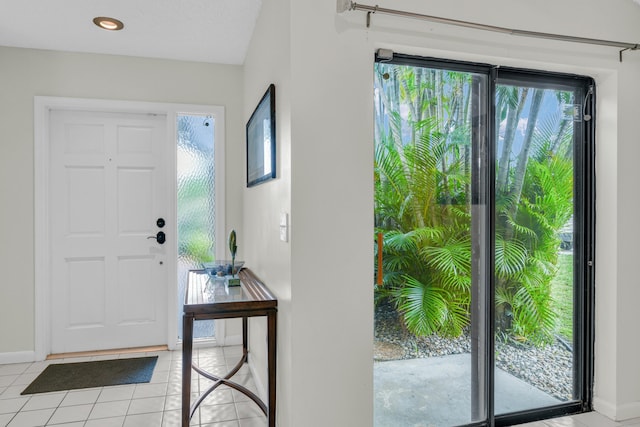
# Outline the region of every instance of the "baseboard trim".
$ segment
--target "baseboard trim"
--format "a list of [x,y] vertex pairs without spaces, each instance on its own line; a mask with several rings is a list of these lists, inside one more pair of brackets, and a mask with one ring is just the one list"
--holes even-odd
[[0,353],[0,365],[4,364],[25,363],[33,362],[36,360],[35,355],[35,351],[19,351],[21,352],[16,352]]
[[617,421],[622,421],[626,420],[640,417],[640,402],[633,402],[631,403],[623,404],[618,406],[617,411],[617,417],[614,419]]
[[603,415],[611,419],[615,419],[616,413],[616,408],[613,404],[598,397],[593,397],[593,406],[594,410]]
[[225,337],[223,346],[229,346],[242,345],[243,341],[242,339],[242,335],[231,335],[233,336],[229,336]]
[[634,402],[620,405],[616,405],[597,397],[594,397],[593,404],[596,411],[609,418],[615,421],[622,421],[635,418],[640,418],[640,402]]

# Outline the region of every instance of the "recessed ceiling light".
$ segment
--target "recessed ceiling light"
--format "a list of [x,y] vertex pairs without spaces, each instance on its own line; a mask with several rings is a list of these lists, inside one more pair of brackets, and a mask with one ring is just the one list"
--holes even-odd
[[93,20],[94,24],[103,29],[113,31],[117,31],[123,29],[124,25],[120,20],[114,18],[106,17],[95,17]]

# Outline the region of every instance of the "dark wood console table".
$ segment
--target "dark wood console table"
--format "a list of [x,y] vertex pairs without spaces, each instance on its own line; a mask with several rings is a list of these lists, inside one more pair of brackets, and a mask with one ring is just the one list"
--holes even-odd
[[[183,341],[182,354],[183,358],[182,377],[182,427],[188,427],[192,416],[202,401],[219,386],[223,384],[241,392],[253,400],[261,409],[267,417],[269,427],[275,427],[276,389],[276,342],[277,300],[265,285],[248,269],[242,269],[239,274],[241,286],[229,287],[222,281],[215,280],[203,270],[189,270],[183,313]],[[237,365],[227,374],[221,377],[209,373],[193,364],[193,326],[195,320],[214,319],[223,319],[226,318],[242,318],[242,341],[243,354]],[[232,381],[232,377],[248,360],[248,317],[267,316],[268,332],[268,400],[267,405],[255,394],[246,388]],[[215,382],[195,402],[191,403],[191,382],[192,368],[197,373]]]

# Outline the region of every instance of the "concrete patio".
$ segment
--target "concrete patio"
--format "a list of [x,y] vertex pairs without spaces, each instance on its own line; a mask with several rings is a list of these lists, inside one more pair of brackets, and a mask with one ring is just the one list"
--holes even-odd
[[[440,427],[460,425],[471,422],[471,358],[468,353],[449,356],[402,360],[375,362],[374,367],[374,427]],[[553,405],[561,401],[498,368],[495,383],[495,405],[497,414],[505,413]]]

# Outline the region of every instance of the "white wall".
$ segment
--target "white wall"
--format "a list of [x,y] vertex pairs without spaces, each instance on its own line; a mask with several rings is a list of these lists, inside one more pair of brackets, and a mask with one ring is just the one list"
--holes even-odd
[[[265,0],[260,20],[260,32],[254,37],[245,75],[245,102],[255,102],[268,82],[282,80],[287,104],[277,112],[287,134],[277,143],[290,153],[290,164],[280,156],[280,168],[291,168],[290,183],[266,184],[262,190],[245,190],[245,227],[253,233],[268,233],[268,243],[252,254],[251,263],[259,267],[258,273],[285,298],[285,324],[280,331],[279,357],[286,359],[279,375],[279,426],[368,426],[372,424],[372,215],[373,211],[372,188],[372,73],[374,52],[377,47],[393,48],[397,52],[591,75],[596,79],[598,95],[597,215],[598,227],[597,251],[596,409],[615,419],[640,416],[640,343],[633,328],[640,322],[640,312],[636,308],[640,290],[634,264],[640,224],[637,220],[638,136],[634,131],[640,87],[640,53],[627,51],[619,64],[617,49],[503,35],[375,14],[370,29],[365,29],[365,13],[353,11],[337,16],[335,1]],[[628,41],[640,41],[640,9],[630,1],[567,0],[563,1],[488,0],[480,3],[467,0],[380,0],[370,4],[495,25],[563,34]],[[289,260],[275,238],[277,212],[286,208],[290,196],[292,228]],[[290,268],[290,282],[269,283],[270,277],[285,278]],[[290,195],[278,193],[290,184]],[[252,336],[252,342],[264,338]]]
[[[343,50],[326,57],[329,69],[317,61],[326,54],[315,50],[338,43],[334,33],[330,42],[308,36],[317,32],[324,35],[326,24],[334,19],[332,12],[319,21],[306,15],[302,21],[289,18],[300,13],[298,1],[276,0],[264,3],[245,66],[245,120],[270,82],[276,83],[278,180],[244,191],[244,202],[247,263],[279,297],[278,388],[278,426],[364,426],[372,424],[372,303],[371,244],[373,201],[371,173],[360,174],[372,168],[372,127],[365,124],[372,114],[370,70],[354,81],[358,87],[356,96],[346,101],[342,81],[335,85],[333,79],[344,73],[341,62],[350,60],[353,51]],[[278,217],[280,212],[290,212],[290,243],[278,241]],[[265,330],[252,325],[252,354],[263,353]],[[370,64],[371,52],[364,50],[359,57],[361,62]],[[342,105],[334,110],[333,102],[336,98]],[[364,123],[364,129],[352,125],[356,123]],[[354,113],[342,116],[344,109]]]
[[[638,220],[640,209],[640,199],[638,195],[639,170],[637,162],[640,157],[640,134],[638,130],[638,98],[640,94],[640,55],[635,51],[619,72],[618,138],[617,167],[617,230],[618,238],[616,266],[618,280],[615,283],[617,295],[617,305],[614,310],[603,307],[598,311],[599,319],[613,317],[611,313],[616,313],[616,327],[615,331],[617,352],[615,362],[617,369],[616,400],[605,402],[613,404],[617,418],[623,419],[640,416],[640,343],[637,326],[640,322],[640,311],[638,305],[640,298],[640,276],[638,272],[638,242],[640,242],[640,224]],[[602,287],[611,280],[605,272],[599,283]],[[606,268],[599,262],[597,268]],[[608,149],[602,146],[601,151]]]
[[[23,354],[34,350],[34,169],[33,137],[34,95],[51,96],[222,105],[226,107],[227,203],[226,216],[230,225],[238,228],[242,227],[241,200],[238,196],[242,187],[242,156],[243,130],[241,121],[242,107],[242,67],[102,55],[76,54],[37,50],[0,47],[0,200],[0,269],[2,276],[0,283],[0,354]],[[230,325],[230,333],[235,333],[234,325]]]
[[292,209],[296,224],[292,250],[293,362],[293,426],[372,426],[373,382],[372,378],[373,330],[373,50],[360,32],[339,33],[336,29],[335,2],[291,1],[292,55]]
[[[292,163],[291,112],[290,32],[289,23],[289,5],[287,0],[270,0],[263,3],[244,66],[244,124],[248,119],[271,82],[276,86],[276,179],[251,188],[246,188],[246,178],[243,174],[244,228],[241,238],[247,266],[253,270],[268,286],[278,298],[277,402],[277,426],[293,425],[291,421],[292,379],[292,305],[291,254],[296,231],[296,215],[291,206],[291,167]],[[263,317],[250,320],[250,362],[262,393],[266,390],[267,383],[266,364],[266,321]],[[290,242],[279,241],[279,218],[281,213],[289,214]]]

